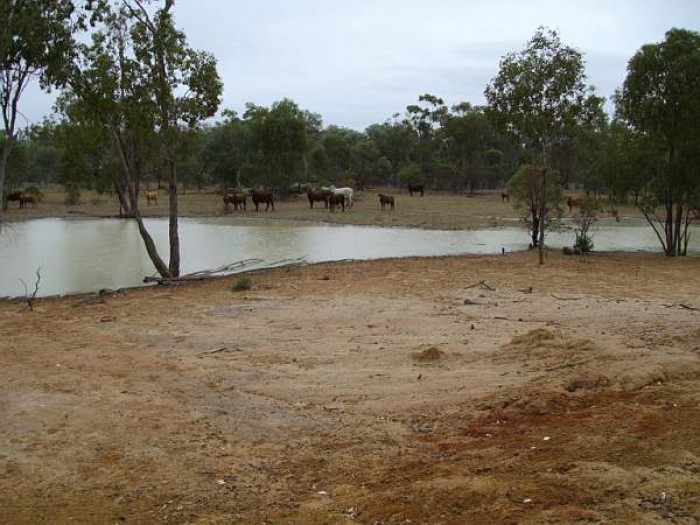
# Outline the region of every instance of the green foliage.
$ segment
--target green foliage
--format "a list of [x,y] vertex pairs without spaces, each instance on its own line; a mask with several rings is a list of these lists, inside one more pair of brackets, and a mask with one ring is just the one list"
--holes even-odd
[[415,147],[413,160],[417,163],[420,169],[420,179],[432,171],[435,164],[440,161],[440,151],[441,131],[447,120],[448,110],[442,99],[430,94],[419,95],[419,103],[407,106],[407,123],[412,129],[417,139]]
[[65,204],[71,206],[79,204],[81,199],[81,194],[79,185],[74,182],[67,182],[64,187],[65,196],[64,200]]
[[[21,186],[29,179],[30,169],[30,144],[25,140],[15,140],[14,145],[11,149],[8,149],[9,153],[6,165],[5,188],[16,188]],[[0,130],[0,150],[6,146],[7,139],[4,133]]]
[[273,104],[271,108],[247,104],[243,118],[249,131],[249,145],[247,161],[247,171],[251,174],[251,178],[261,184],[270,187],[285,187],[300,179],[304,171],[304,160],[308,150],[308,113],[301,110],[296,103],[288,99],[284,99]]
[[[16,142],[15,133],[22,95],[31,79],[38,77],[43,88],[64,85],[70,70],[70,63],[75,46],[74,33],[84,28],[93,1],[77,2],[70,0],[30,0],[24,1],[0,0],[0,76],[0,107],[5,137],[0,154],[0,201],[5,187],[6,171],[10,153]],[[83,8],[76,8],[76,4],[83,4]]]
[[408,123],[396,120],[388,121],[382,124],[375,124],[368,127],[365,132],[369,139],[375,143],[380,153],[388,162],[382,161],[385,167],[390,167],[390,177],[387,179],[380,179],[382,183],[390,182],[396,184],[396,176],[400,167],[409,162],[410,156],[416,142],[416,138],[412,129]]
[[519,53],[510,53],[501,60],[498,74],[486,88],[485,93],[489,106],[488,115],[495,125],[515,143],[521,145],[545,163],[549,163],[553,147],[571,140],[578,132],[581,127],[593,127],[600,121],[602,100],[593,94],[592,89],[585,86],[584,62],[580,52],[562,44],[556,31],[539,28],[524,50]]
[[593,250],[594,246],[593,239],[590,229],[597,221],[597,213],[599,210],[599,204],[595,199],[589,198],[585,198],[579,204],[577,213],[573,219],[575,225],[574,229],[575,235],[575,245],[581,253],[587,253]]
[[[525,151],[531,162],[522,173],[509,183],[509,191],[520,201],[528,204],[532,223],[532,244],[540,248],[540,263],[544,263],[543,242],[549,214],[559,202],[549,182],[554,174],[553,168],[561,165],[562,153],[566,152],[580,135],[582,129],[592,129],[601,124],[602,100],[593,94],[592,89],[585,86],[584,62],[580,52],[562,44],[556,31],[539,28],[526,47],[519,53],[510,53],[501,60],[498,74],[486,88],[485,93],[488,103],[488,115],[497,128]],[[560,176],[557,171],[555,187],[559,187]]]
[[367,134],[363,134],[352,146],[352,169],[355,174],[355,178],[358,184],[365,186],[372,185],[376,181],[390,180],[391,172],[391,166],[387,158],[383,157],[377,145],[374,141],[367,137]]
[[[100,139],[109,141],[116,155],[118,169],[110,171],[122,210],[135,217],[148,254],[157,270],[163,277],[178,277],[180,269],[180,261],[177,207],[178,167],[194,182],[200,171],[187,164],[196,153],[193,130],[205,119],[213,116],[218,108],[223,87],[216,69],[216,61],[211,54],[190,49],[184,33],[176,28],[171,10],[175,3],[171,0],[164,0],[161,8],[151,8],[152,2],[140,0],[123,0],[120,4],[102,6],[102,24],[92,35],[91,43],[82,45],[80,58],[71,77],[70,88],[63,96],[59,105],[70,124],[94,131]],[[169,193],[169,224],[170,258],[167,266],[158,253],[154,242],[141,219],[138,202],[141,181],[160,175],[161,171],[167,174]]]
[[559,174],[555,171],[550,171],[541,165],[527,164],[520,167],[516,173],[509,180],[507,184],[508,193],[513,198],[513,204],[516,209],[523,208],[530,209],[534,207],[539,210],[542,195],[540,191],[541,187],[546,184],[545,198],[548,207],[557,207],[562,200],[562,191]]
[[[489,175],[496,171],[487,169],[486,153],[490,145],[491,139],[495,136],[495,132],[484,114],[483,108],[473,107],[466,102],[453,107],[453,112],[446,115],[442,136],[447,140],[447,160],[462,177],[462,187],[468,187],[472,194],[479,185],[492,185],[488,181]],[[441,162],[441,168],[443,172],[447,162]]]
[[28,184],[23,191],[25,194],[29,194],[34,196],[40,201],[44,199],[44,195],[40,188],[35,184]]
[[201,160],[205,171],[213,176],[214,180],[221,183],[224,188],[238,186],[240,182],[239,177],[245,161],[248,144],[248,131],[243,121],[232,111],[227,110],[223,112],[224,118],[223,122],[218,122],[214,126],[203,129],[200,135]]
[[399,170],[398,175],[398,182],[401,186],[405,186],[409,183],[420,183],[422,180],[422,175],[421,170],[419,165],[414,163],[410,163],[405,165]]
[[681,29],[671,29],[662,43],[644,45],[629,61],[628,74],[621,90],[616,97],[618,115],[638,136],[634,138],[635,144],[644,146],[635,151],[637,159],[644,159],[647,168],[641,174],[640,185],[644,194],[640,208],[655,231],[666,254],[671,256],[687,254],[690,218],[700,192],[700,98],[697,93],[700,82],[700,33]]
[[523,210],[531,228],[532,247],[540,247],[542,229],[546,229],[552,210],[558,207],[562,199],[562,191],[558,172],[551,170],[544,166],[533,164],[527,164],[520,167],[507,183],[507,190],[513,201],[514,208]]

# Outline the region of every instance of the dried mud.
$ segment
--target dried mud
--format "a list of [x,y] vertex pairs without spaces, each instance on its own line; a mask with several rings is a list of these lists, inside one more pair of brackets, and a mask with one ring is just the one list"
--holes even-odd
[[462,524],[467,523],[699,523],[700,503],[700,259],[630,254],[594,254],[583,259],[551,253],[544,267],[537,264],[535,253],[482,257],[453,257],[333,263],[253,274],[251,290],[233,291],[237,276],[178,286],[128,290],[103,295],[40,299],[30,312],[20,300],[0,302],[0,521],[7,524],[74,523]]

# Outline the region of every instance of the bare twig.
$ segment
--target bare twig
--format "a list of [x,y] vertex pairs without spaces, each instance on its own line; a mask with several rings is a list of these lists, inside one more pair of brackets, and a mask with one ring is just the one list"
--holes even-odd
[[679,303],[679,307],[689,310],[694,311],[700,311],[700,308],[692,307],[688,305],[681,303]]
[[562,364],[543,369],[547,372],[555,371],[563,369],[575,367],[594,360],[589,358],[585,359],[579,361]]
[[488,290],[491,291],[495,291],[495,288],[489,285],[483,280],[482,280],[477,283],[466,287],[466,289],[477,287],[483,288]]
[[20,279],[24,287],[25,291],[25,302],[29,310],[33,312],[33,304],[39,289],[41,278],[40,267],[36,271],[36,280],[34,290],[32,294],[30,295],[26,284],[24,280]]
[[581,300],[581,298],[579,297],[561,297],[554,295],[556,294],[551,294],[553,298],[558,299],[556,300],[567,301],[567,300],[572,301]]

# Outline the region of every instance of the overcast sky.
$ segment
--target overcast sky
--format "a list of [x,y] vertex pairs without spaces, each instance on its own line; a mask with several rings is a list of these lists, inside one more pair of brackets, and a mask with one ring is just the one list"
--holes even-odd
[[[583,52],[589,84],[595,86],[597,93],[608,99],[625,78],[627,61],[643,44],[663,41],[666,30],[676,27],[700,31],[700,2],[696,0],[591,0],[575,2],[563,0],[514,1],[418,0],[177,0],[175,8],[176,24],[186,32],[191,47],[214,53],[224,85],[222,109],[232,109],[242,114],[246,102],[267,106],[285,97],[294,100],[300,107],[321,114],[324,125],[333,124],[363,130],[370,124],[384,122],[426,92],[443,98],[449,106],[464,101],[477,105],[484,104],[484,87],[497,74],[500,57],[523,48],[540,25],[558,30],[563,43]],[[50,113],[52,98],[41,94],[33,87],[27,94],[21,108],[29,121],[35,122]]]

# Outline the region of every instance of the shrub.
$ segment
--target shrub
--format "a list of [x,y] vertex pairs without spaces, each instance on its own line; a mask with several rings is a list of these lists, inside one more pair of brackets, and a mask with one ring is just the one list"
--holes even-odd
[[24,189],[24,193],[27,194],[34,195],[37,199],[39,201],[43,200],[44,196],[43,192],[41,190],[38,186],[34,184],[30,184]]
[[67,183],[64,188],[65,194],[64,202],[69,206],[76,205],[80,203],[81,196],[80,189],[78,185],[74,183]]
[[241,277],[232,285],[231,290],[235,292],[239,292],[248,290],[252,288],[252,281],[250,277],[245,276]]

